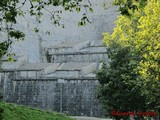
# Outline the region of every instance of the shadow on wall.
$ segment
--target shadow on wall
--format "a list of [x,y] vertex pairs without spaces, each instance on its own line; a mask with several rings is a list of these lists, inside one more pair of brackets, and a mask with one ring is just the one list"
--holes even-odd
[[[3,93],[1,89],[0,90],[0,103],[3,99]],[[0,120],[1,120],[1,119],[0,118]]]
[[[0,120],[4,119],[3,118],[3,113],[4,111],[2,107],[1,106],[0,104]],[[1,103],[3,99],[3,95],[1,89],[0,91],[0,101]]]

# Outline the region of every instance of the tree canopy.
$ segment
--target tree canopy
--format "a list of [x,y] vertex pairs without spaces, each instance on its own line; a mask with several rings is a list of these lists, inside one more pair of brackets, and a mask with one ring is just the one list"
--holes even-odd
[[132,12],[137,10],[144,9],[142,8],[146,5],[146,1],[148,0],[114,0],[113,4],[116,5],[120,6],[119,7],[119,10],[123,16],[124,15],[128,16],[132,15]]
[[155,111],[160,113],[160,66],[160,21],[160,15],[159,17],[160,9],[160,0],[148,0],[145,7],[129,12],[132,15],[121,15],[116,22],[116,26],[112,34],[104,33],[104,41],[107,46],[107,51],[108,55],[111,60],[110,63],[103,66],[102,69],[97,72],[97,77],[100,82],[101,86],[99,92],[99,99],[104,103],[105,107],[110,113],[114,110],[121,111],[137,111],[135,112],[144,111]]

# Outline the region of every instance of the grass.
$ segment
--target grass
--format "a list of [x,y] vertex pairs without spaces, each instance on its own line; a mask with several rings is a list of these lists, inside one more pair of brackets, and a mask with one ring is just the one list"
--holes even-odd
[[19,105],[8,103],[0,102],[0,120],[75,120],[73,119],[72,119],[63,114],[58,113],[54,112],[43,111],[38,109],[35,109]]

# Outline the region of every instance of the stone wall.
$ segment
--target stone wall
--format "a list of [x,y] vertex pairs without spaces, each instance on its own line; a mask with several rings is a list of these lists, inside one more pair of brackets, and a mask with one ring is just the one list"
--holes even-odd
[[[102,39],[102,32],[112,32],[115,25],[114,26],[114,22],[116,19],[118,14],[116,6],[112,6],[112,2],[115,0],[89,0],[92,4],[94,11],[93,13],[88,12],[86,13],[89,18],[91,22],[91,24],[88,23],[85,27],[80,27],[78,26],[78,22],[81,18],[85,10],[81,10],[83,11],[78,13],[76,12],[63,12],[63,14],[61,14],[62,18],[61,23],[65,25],[65,28],[57,27],[56,27],[50,23],[52,22],[50,19],[50,14],[46,12],[44,12],[44,17],[42,17],[42,23],[38,24],[35,17],[31,17],[28,10],[26,10],[25,18],[23,17],[19,17],[18,20],[16,27],[18,30],[22,30],[25,34],[25,39],[26,40],[22,41],[15,42],[11,48],[11,50],[17,54],[18,55],[24,55],[28,61],[30,63],[34,63],[38,62],[45,61],[43,57],[44,52],[42,48],[43,47],[47,48],[51,45],[65,41],[71,41],[76,40],[74,41],[94,40],[98,40]],[[38,26],[39,29],[40,27],[39,34],[35,33],[33,29]],[[23,9],[26,9],[31,6],[29,2],[27,7],[27,3]],[[104,4],[106,4],[107,8],[108,9],[104,9]],[[46,31],[50,31],[50,35],[46,34],[48,32]]]
[[[48,110],[53,111],[62,112],[66,113],[70,115],[85,116],[97,116],[102,117],[105,113],[101,105],[96,98],[96,89],[99,83],[92,71],[99,69],[100,61],[108,62],[109,60],[106,54],[106,48],[100,43],[102,38],[102,32],[112,32],[114,27],[114,22],[118,14],[117,11],[117,7],[111,5],[114,0],[90,0],[93,6],[94,12],[92,13],[86,12],[92,24],[88,24],[84,27],[78,27],[78,22],[83,14],[84,10],[78,14],[75,12],[70,13],[66,12],[63,12],[62,17],[62,21],[65,25],[65,28],[63,29],[59,27],[52,26],[51,23],[49,14],[44,14],[44,18],[43,16],[41,25],[37,23],[35,18],[29,16],[29,11],[26,11],[25,17],[27,20],[23,18],[18,18],[18,23],[16,27],[24,32],[26,36],[24,41],[20,41],[13,44],[13,45],[10,49],[17,54],[23,55],[22,59],[14,63],[3,63],[3,68],[8,70],[4,70],[0,75],[0,89],[3,93],[4,98],[3,99],[4,101],[16,103]],[[40,29],[38,34],[33,32],[34,27],[38,26]],[[106,11],[103,7],[105,2],[107,6]],[[45,33],[49,30],[51,34],[49,36]],[[47,53],[49,61],[48,62],[52,63],[47,63],[46,56]],[[37,63],[42,62],[44,63]],[[29,64],[34,63],[36,64]]]
[[81,78],[59,79],[54,78],[50,79],[41,79],[15,79],[14,75],[15,77],[14,71],[8,71],[10,72],[5,72],[0,74],[1,76],[0,82],[0,86],[3,86],[4,94],[4,100],[8,102],[13,102],[19,104],[27,105],[28,106],[35,107],[52,111],[62,112],[70,115],[87,116],[100,116],[102,117],[105,113],[102,109],[101,105],[96,98],[96,89],[98,85],[98,81],[94,78]]
[[104,52],[100,54],[98,53],[85,53],[71,54],[58,54],[53,56],[55,57],[52,57],[52,61],[58,63],[65,63],[69,61],[70,62],[89,62],[87,61],[94,62],[101,62],[101,60],[106,61],[108,60],[108,58],[105,52]]

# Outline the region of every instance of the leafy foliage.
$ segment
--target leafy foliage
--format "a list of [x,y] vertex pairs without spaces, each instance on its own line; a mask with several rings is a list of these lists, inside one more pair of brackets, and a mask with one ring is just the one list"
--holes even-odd
[[141,58],[142,57],[139,63],[138,72],[141,76],[144,81],[143,88],[143,95],[144,93],[147,97],[147,103],[149,106],[149,107],[153,109],[153,108],[158,110],[160,113],[160,83],[160,38],[160,15],[159,17],[160,9],[160,1],[152,0],[153,1],[149,2],[145,9],[144,8],[145,15],[140,18],[139,21],[140,24],[138,26],[139,31],[136,33],[135,44],[135,48],[137,51],[137,53],[141,54]]
[[127,15],[128,16],[132,15],[132,11],[133,12],[144,7],[146,4],[147,0],[114,0],[114,3],[112,4],[120,6],[119,7],[119,11],[120,11],[122,15]]
[[116,27],[111,35],[108,33],[104,33],[104,41],[107,46],[107,51],[108,55],[111,60],[109,64],[103,66],[102,69],[97,72],[97,77],[101,85],[99,92],[99,99],[104,103],[105,107],[109,112],[109,114],[112,110],[123,111],[137,111],[135,112],[144,111],[155,111],[160,113],[160,81],[160,43],[160,26],[159,28],[160,19],[159,15],[160,11],[160,1],[156,0],[148,0],[146,6],[142,9],[138,9],[133,12],[132,13],[131,17],[121,15],[116,22]]
[[0,119],[3,120],[4,119],[2,113],[3,115],[3,110],[0,106]]
[[[131,54],[129,54],[130,50],[130,47],[122,47],[115,42],[113,42],[111,46],[113,47],[114,45],[114,48],[107,47],[107,53],[111,61],[109,64],[104,64],[102,68],[102,69],[97,72],[97,77],[101,85],[100,85],[98,97],[104,104],[105,109],[109,112],[109,116],[113,117],[111,114],[114,110],[122,112],[130,112],[135,111],[137,112],[146,110],[145,100],[145,96],[141,94],[140,88],[143,84],[142,80],[136,78],[139,78],[139,75],[133,72],[136,67],[137,67],[138,63],[137,61],[132,61],[131,63],[130,59],[134,59],[134,57],[136,57]],[[130,119],[126,116],[113,116],[117,119],[118,119],[122,118],[127,120]]]
[[5,41],[5,42],[0,43],[0,57],[1,59],[3,55],[6,54],[7,51],[9,46],[9,43]]

